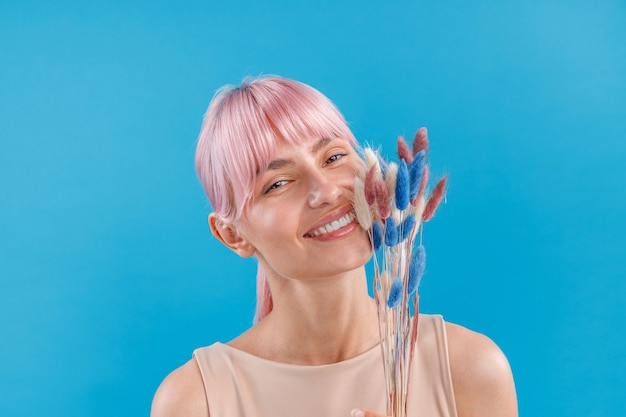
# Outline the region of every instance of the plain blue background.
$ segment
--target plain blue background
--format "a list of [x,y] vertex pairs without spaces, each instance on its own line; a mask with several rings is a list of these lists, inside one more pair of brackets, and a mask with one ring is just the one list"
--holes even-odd
[[226,83],[238,83],[245,75],[278,74],[308,82],[335,100],[361,141],[379,144],[391,156],[397,134],[411,136],[420,125],[429,126],[431,167],[437,175],[450,174],[447,201],[424,231],[429,261],[421,292],[422,309],[489,335],[506,352],[515,375],[521,416],[623,416],[626,367],[624,336],[626,173],[626,4],[622,1],[329,1],[285,2],[231,1],[1,1],[0,10],[0,414],[8,416],[147,416],[153,393],[166,374],[189,359],[193,348],[232,338],[250,324],[254,306],[254,261],[238,259],[212,239],[205,219],[210,209],[194,174],[192,157],[202,117],[215,89]]

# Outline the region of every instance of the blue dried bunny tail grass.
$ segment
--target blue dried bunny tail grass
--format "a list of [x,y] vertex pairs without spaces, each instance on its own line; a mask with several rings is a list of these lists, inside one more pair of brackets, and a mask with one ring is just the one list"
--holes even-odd
[[380,221],[375,221],[372,226],[371,232],[372,236],[372,243],[374,251],[378,251],[380,248],[382,244],[383,240],[383,232],[382,225]]
[[408,207],[409,203],[409,189],[410,185],[409,180],[409,173],[407,165],[405,160],[401,160],[398,169],[395,185],[395,197],[396,207],[400,210],[404,210]]
[[423,245],[418,245],[412,254],[409,268],[408,277],[408,281],[407,290],[408,294],[412,294],[418,287],[420,283],[425,270],[426,253]]
[[396,277],[393,281],[391,285],[387,302],[387,306],[390,308],[396,307],[402,298],[402,283],[399,277]]
[[401,242],[405,240],[411,233],[415,225],[416,217],[414,213],[410,213],[399,226],[400,233],[400,237],[399,242]]
[[423,169],[423,173],[422,175],[421,182],[417,195],[412,201],[412,205],[417,205],[417,203],[424,195],[429,178],[429,166],[425,165]]
[[408,168],[409,174],[409,180],[410,184],[409,193],[410,200],[414,200],[418,194],[422,180],[423,175],[424,171],[425,161],[425,152],[426,151],[422,150],[415,155],[415,157],[411,163]]
[[386,219],[385,225],[384,242],[386,246],[393,247],[398,243],[398,230],[396,226],[395,222],[392,217]]

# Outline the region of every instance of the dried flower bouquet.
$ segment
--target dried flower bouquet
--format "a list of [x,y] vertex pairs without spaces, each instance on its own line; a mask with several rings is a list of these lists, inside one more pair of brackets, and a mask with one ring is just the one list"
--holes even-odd
[[[374,252],[374,296],[377,306],[387,392],[387,415],[394,417],[406,417],[411,361],[417,338],[418,326],[418,310],[419,295],[417,290],[425,269],[425,250],[422,244],[422,222],[427,222],[432,218],[445,193],[447,177],[442,178],[426,198],[429,170],[426,160],[428,149],[427,129],[421,128],[416,133],[411,150],[403,137],[398,138],[398,163],[385,161],[378,153],[370,148],[364,148],[366,168],[355,180],[354,205],[357,219],[364,229],[369,230]],[[419,245],[413,245],[419,231],[420,237]]]

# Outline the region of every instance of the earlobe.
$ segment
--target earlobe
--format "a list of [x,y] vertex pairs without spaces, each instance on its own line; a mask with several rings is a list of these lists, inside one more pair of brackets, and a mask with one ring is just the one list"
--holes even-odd
[[215,212],[208,215],[208,221],[212,234],[227,247],[240,256],[244,258],[247,258],[255,254],[256,250],[247,240],[240,235],[235,225],[224,222]]

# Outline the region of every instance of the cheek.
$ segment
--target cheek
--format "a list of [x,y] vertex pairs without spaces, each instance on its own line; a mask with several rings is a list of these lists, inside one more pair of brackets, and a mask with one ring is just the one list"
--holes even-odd
[[348,168],[353,179],[359,175],[361,171],[365,170],[366,166],[360,158],[356,157],[351,160],[351,163]]
[[271,247],[282,243],[284,245],[285,240],[295,233],[294,216],[294,212],[286,207],[257,207],[254,211],[249,213],[246,229],[251,240],[259,250],[266,246]]

